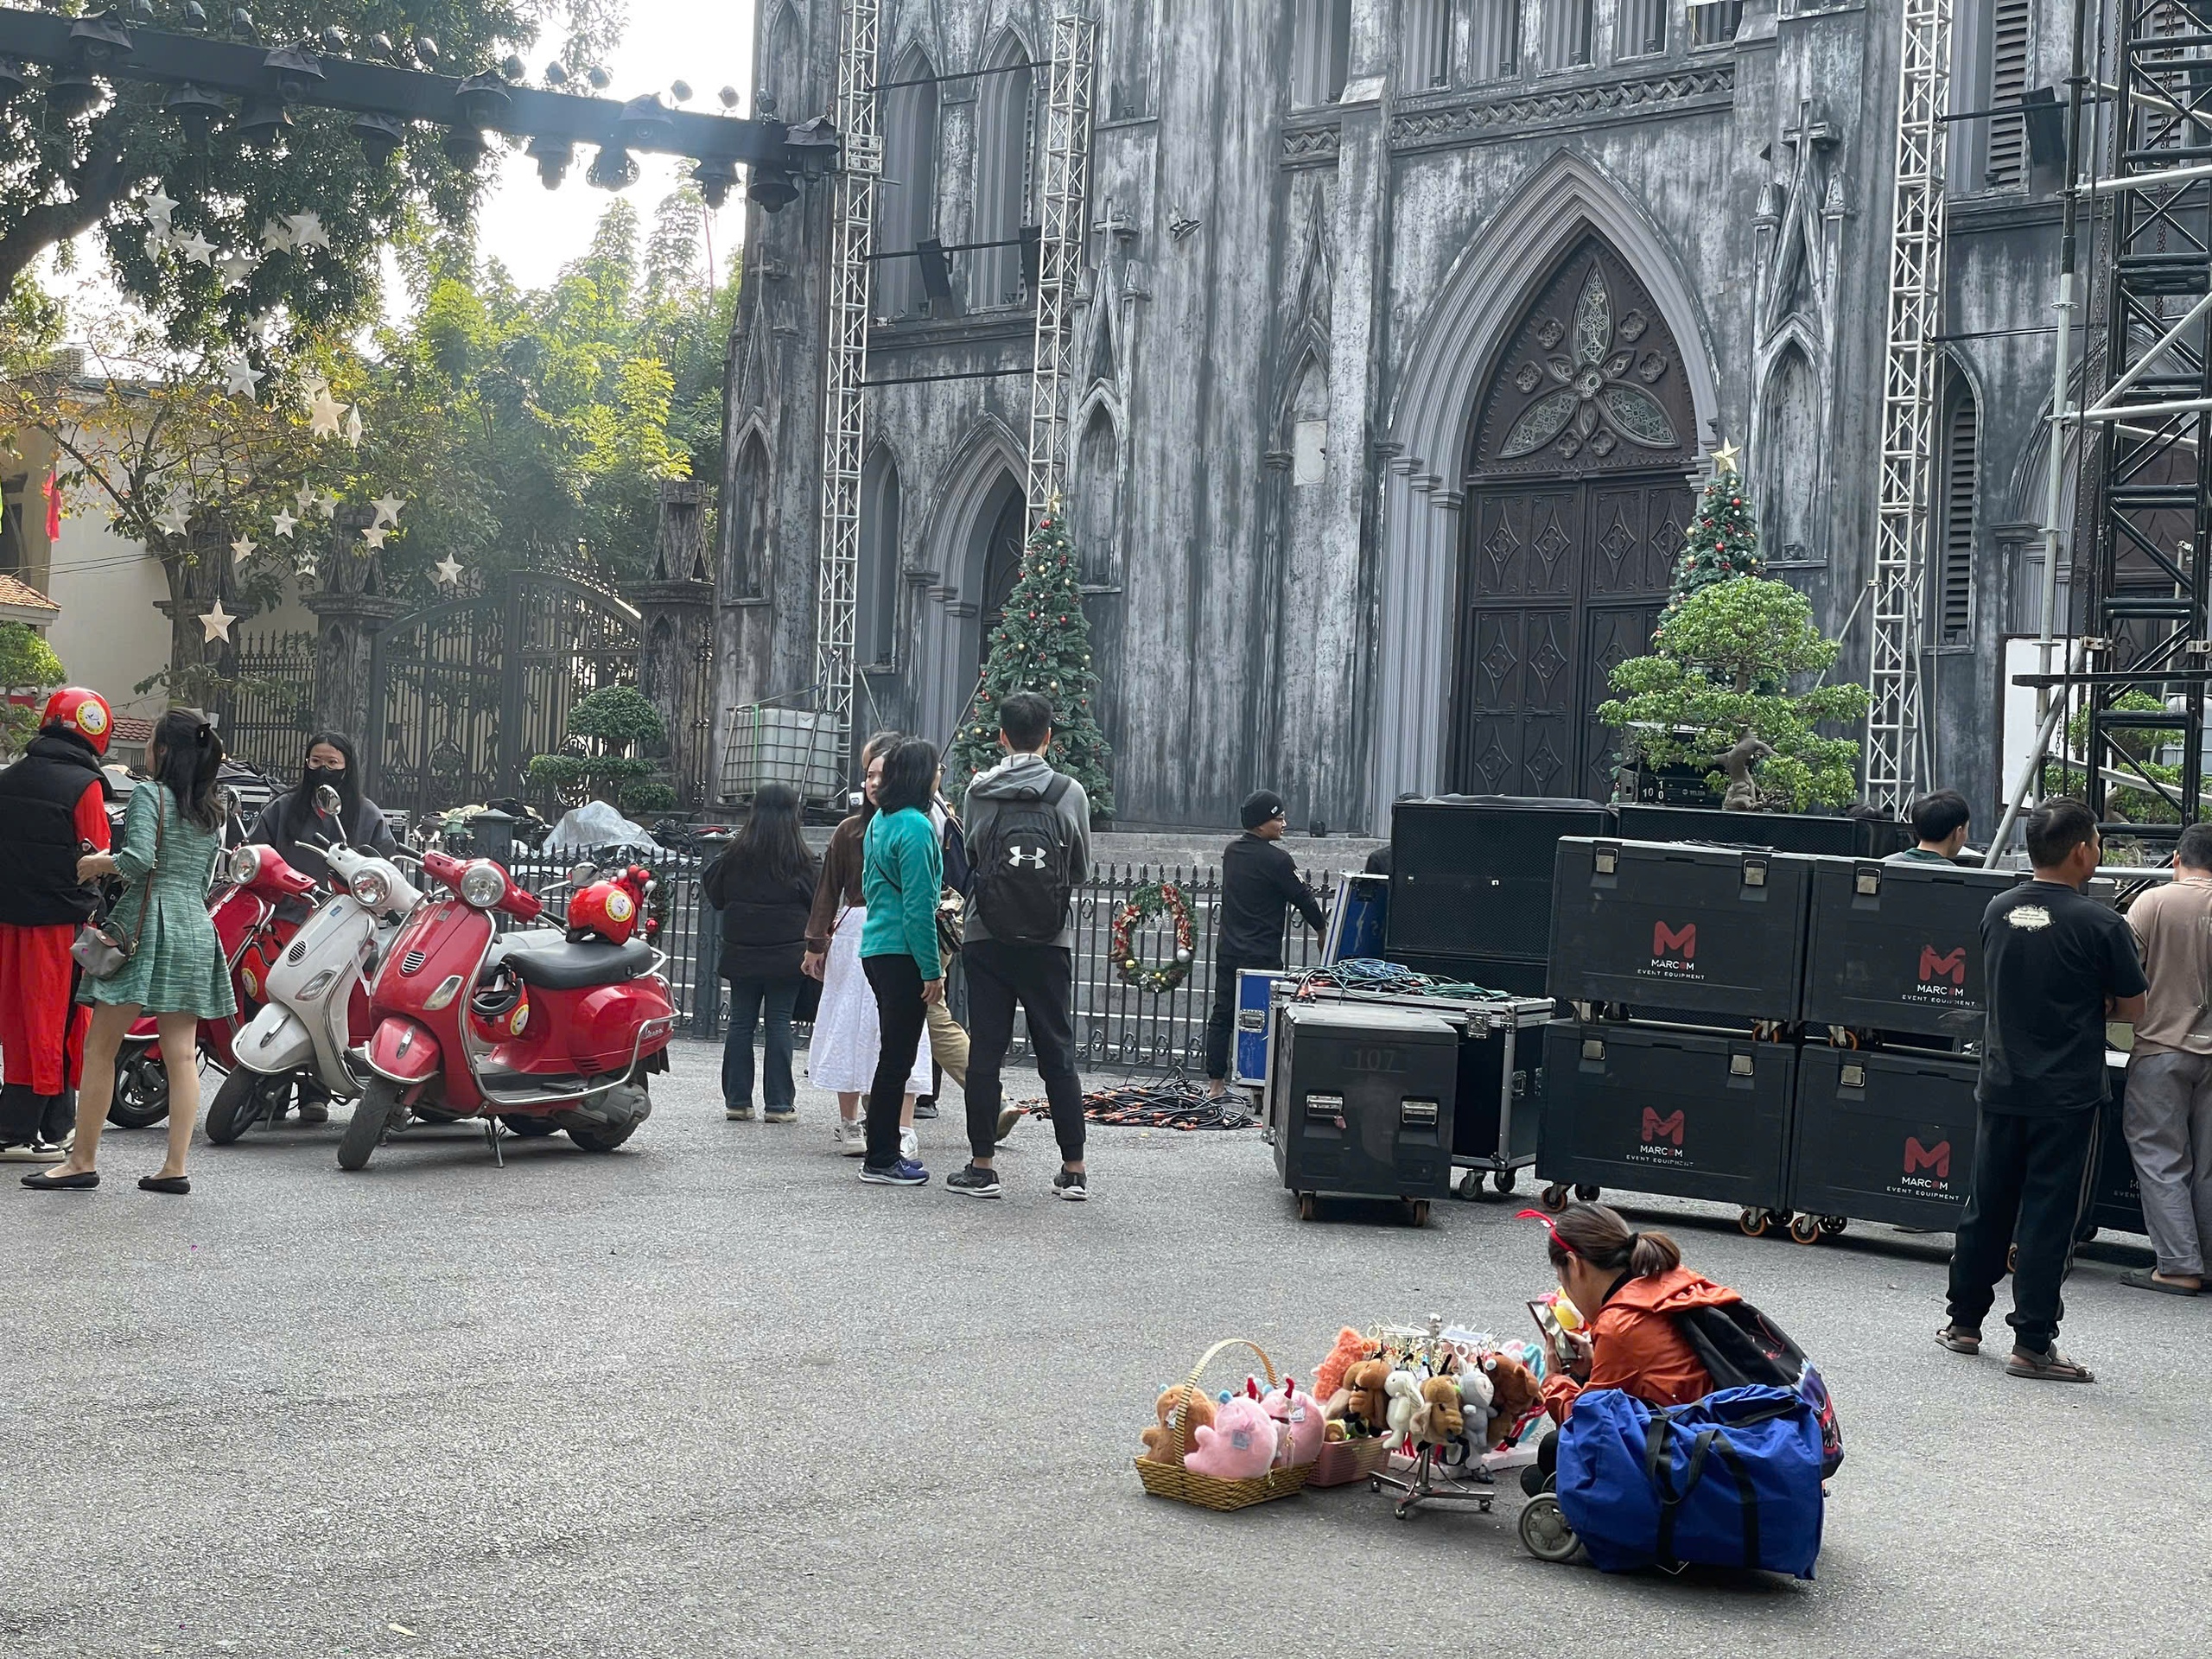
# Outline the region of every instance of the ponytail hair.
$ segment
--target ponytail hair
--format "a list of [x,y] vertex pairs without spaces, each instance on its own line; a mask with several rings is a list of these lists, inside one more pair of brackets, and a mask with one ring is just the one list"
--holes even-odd
[[1656,1277],[1681,1266],[1681,1253],[1675,1241],[1664,1232],[1635,1232],[1617,1211],[1603,1205],[1575,1203],[1551,1221],[1548,1252],[1554,1270],[1561,1268],[1571,1257],[1578,1256],[1599,1269],[1643,1278]]
[[226,750],[207,716],[200,710],[180,706],[168,710],[155,728],[153,779],[175,799],[180,817],[208,831],[219,830],[225,819],[216,785]]

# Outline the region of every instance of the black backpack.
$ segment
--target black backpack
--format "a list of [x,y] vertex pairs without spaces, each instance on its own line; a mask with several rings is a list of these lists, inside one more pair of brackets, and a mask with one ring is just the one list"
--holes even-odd
[[1723,1306],[1692,1307],[1674,1314],[1675,1325],[1711,1377],[1714,1391],[1749,1386],[1768,1386],[1791,1391],[1809,1402],[1817,1415],[1822,1436],[1822,1476],[1833,1475],[1843,1459],[1843,1439],[1834,1403],[1821,1376],[1796,1344],[1773,1320],[1746,1301]]
[[994,798],[995,815],[972,852],[973,881],[969,905],[993,940],[1018,944],[1052,944],[1066,923],[1072,890],[1067,826],[1056,810],[1071,782],[1065,775],[1056,774],[1040,795]]

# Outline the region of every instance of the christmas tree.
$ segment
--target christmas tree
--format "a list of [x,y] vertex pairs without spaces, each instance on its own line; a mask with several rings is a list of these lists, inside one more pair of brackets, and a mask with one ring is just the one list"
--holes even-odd
[[1669,613],[1676,612],[1689,597],[1708,586],[1736,577],[1763,575],[1764,563],[1758,554],[1755,516],[1735,464],[1733,449],[1726,448],[1715,452],[1716,469],[1708,480],[1675,568],[1668,605]]
[[954,770],[963,783],[1000,762],[997,709],[1006,696],[1024,690],[1041,694],[1054,709],[1053,737],[1046,759],[1083,785],[1095,817],[1111,817],[1110,750],[1097,725],[1093,704],[1096,685],[1072,547],[1056,500],[1026,543],[1019,576],[1007,601],[1003,618],[992,632],[989,653],[973,705],[953,744]]

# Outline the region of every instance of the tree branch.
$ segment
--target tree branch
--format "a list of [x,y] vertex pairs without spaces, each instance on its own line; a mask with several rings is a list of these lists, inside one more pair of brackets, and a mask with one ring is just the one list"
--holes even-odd
[[64,178],[73,194],[70,200],[43,203],[31,209],[0,237],[0,289],[3,289],[45,250],[92,228],[136,181],[126,164],[125,107],[119,104],[111,105],[92,126],[85,160]]

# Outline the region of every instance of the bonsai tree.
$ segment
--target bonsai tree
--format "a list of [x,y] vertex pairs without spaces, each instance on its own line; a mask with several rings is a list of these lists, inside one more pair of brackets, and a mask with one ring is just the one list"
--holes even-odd
[[1665,616],[1653,636],[1654,654],[1622,662],[1610,676],[1617,696],[1599,706],[1598,719],[1622,731],[1622,758],[1653,768],[1680,764],[1706,766],[1712,787],[1728,785],[1723,805],[1731,809],[1846,804],[1856,798],[1857,743],[1819,734],[1820,724],[1863,720],[1869,694],[1859,684],[1814,685],[1794,695],[1786,688],[1793,677],[1826,672],[1840,649],[1815,631],[1807,599],[1783,582],[1743,575],[1707,585],[1690,594]]
[[654,778],[660,762],[633,751],[664,741],[665,727],[656,708],[632,685],[613,684],[601,687],[578,701],[570,710],[568,722],[570,743],[582,751],[541,754],[531,759],[527,770],[530,781],[574,804],[588,798],[603,799],[622,812],[664,810],[675,804],[674,790]]
[[[25,623],[0,620],[0,692],[42,691],[61,683],[67,678],[64,666],[42,636]],[[0,753],[16,755],[37,732],[41,709],[35,702],[28,705],[0,700]]]

